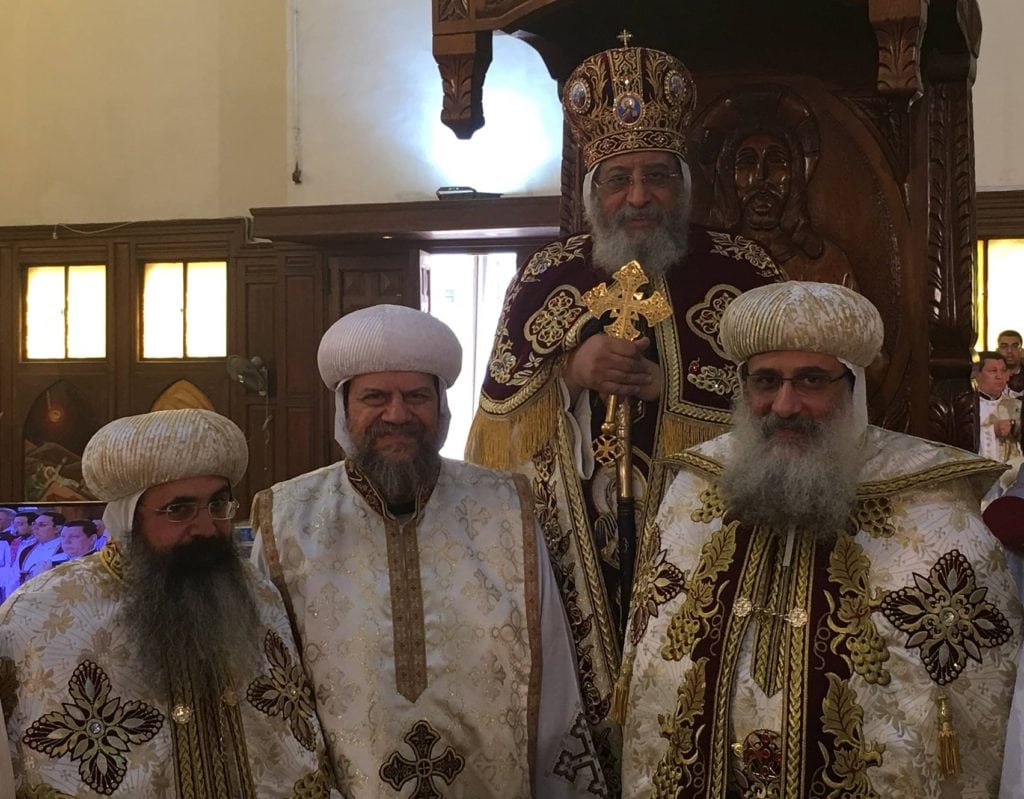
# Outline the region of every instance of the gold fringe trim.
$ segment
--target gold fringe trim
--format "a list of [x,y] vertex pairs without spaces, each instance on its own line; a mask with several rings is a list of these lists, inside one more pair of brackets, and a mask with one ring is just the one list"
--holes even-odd
[[507,471],[515,470],[555,437],[562,408],[556,379],[552,378],[527,403],[507,414],[497,415],[478,408],[467,441],[465,459],[470,462]]
[[954,727],[948,694],[940,693],[937,700],[938,704],[938,754],[940,770],[943,776],[947,778],[958,776],[961,772],[958,738]]
[[710,440],[724,433],[729,429],[727,425],[710,422],[704,422],[674,415],[664,414],[661,421],[660,434],[660,456],[666,456],[681,452],[692,447]]
[[625,721],[635,654],[631,651],[625,657],[622,663],[619,676],[614,685],[609,720],[621,726]]

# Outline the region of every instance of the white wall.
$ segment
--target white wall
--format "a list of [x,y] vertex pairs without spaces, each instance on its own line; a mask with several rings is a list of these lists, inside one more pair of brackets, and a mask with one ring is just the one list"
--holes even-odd
[[[430,0],[394,0],[369,4],[345,0],[125,0],[0,0],[0,225],[244,215],[259,206],[405,201],[431,198],[439,185],[471,185],[481,190],[518,194],[558,193],[562,119],[553,83],[536,52],[518,40],[497,34],[484,88],[486,126],[464,143],[440,123],[441,81],[431,54]],[[1017,144],[1024,126],[1024,80],[1020,80],[1017,34],[1024,26],[1024,1],[984,0],[984,35],[975,96],[978,186],[983,189],[1024,187],[1024,161]],[[300,131],[303,183],[293,186],[296,109]],[[298,9],[297,37],[291,30],[294,9]]]
[[1020,0],[980,0],[983,28],[981,49],[974,92],[975,149],[976,157],[976,184],[979,190],[1024,189],[1024,153],[1020,144],[1024,136],[1024,80],[1021,76],[1024,60],[1021,51],[1021,32],[1024,27],[1024,2]]

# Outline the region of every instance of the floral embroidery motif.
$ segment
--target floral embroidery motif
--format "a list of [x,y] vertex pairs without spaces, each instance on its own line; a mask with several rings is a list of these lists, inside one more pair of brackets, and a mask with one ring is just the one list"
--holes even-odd
[[415,788],[407,799],[440,799],[443,795],[435,785],[434,780],[440,778],[446,785],[451,785],[464,768],[466,760],[449,746],[438,757],[432,754],[435,745],[441,738],[426,720],[418,720],[404,739],[413,751],[413,760],[406,759],[397,751],[392,753],[389,759],[379,770],[380,778],[398,792],[410,781],[415,780]]
[[669,602],[683,590],[685,575],[679,568],[667,561],[667,550],[661,548],[661,529],[656,523],[651,526],[652,548],[657,554],[645,564],[637,580],[637,594],[630,624],[630,641],[636,646],[644,634],[650,619],[659,617],[659,607]]
[[124,779],[127,769],[126,754],[132,746],[144,743],[153,738],[161,728],[164,718],[158,710],[140,701],[123,702],[120,698],[110,698],[111,683],[104,671],[92,661],[84,661],[75,668],[68,685],[71,702],[62,703],[63,710],[50,712],[33,723],[21,738],[27,746],[56,759],[69,754],[71,761],[78,761],[80,778],[98,794],[112,795]]
[[330,799],[330,790],[327,778],[322,770],[318,769],[303,776],[293,786],[291,799]]
[[783,769],[783,742],[779,733],[768,729],[757,729],[748,734],[743,741],[733,744],[732,750],[738,757],[736,781],[744,796],[753,796],[764,797],[781,795],[779,782]]
[[272,631],[268,631],[264,643],[264,651],[270,666],[270,674],[254,679],[247,688],[246,697],[254,707],[269,716],[282,716],[288,723],[294,738],[306,749],[314,752],[316,740],[312,694],[301,665],[298,661],[293,661],[291,655],[280,637]]
[[686,380],[697,388],[707,392],[723,396],[733,396],[739,388],[739,380],[736,368],[730,365],[723,368],[708,365],[700,366],[694,372],[691,364],[691,369],[687,371]]
[[866,769],[882,765],[885,746],[876,742],[865,743],[863,733],[863,710],[857,702],[857,695],[848,683],[830,672],[827,676],[829,686],[822,708],[823,731],[835,738],[835,749],[830,753],[825,744],[819,741],[826,763],[821,779],[830,790],[827,794],[819,793],[827,799],[842,799],[846,797],[857,797],[861,799],[879,799],[879,795],[873,788]]
[[708,230],[708,233],[713,242],[712,253],[729,257],[742,259],[753,265],[761,276],[777,280],[785,280],[785,275],[762,247],[752,240],[722,232]]
[[700,507],[693,511],[691,515],[691,520],[697,523],[710,523],[713,519],[725,517],[725,502],[718,489],[717,483],[702,491],[699,497]]
[[580,256],[584,245],[588,238],[587,234],[579,234],[569,238],[564,242],[557,241],[550,244],[535,253],[530,259],[524,268],[521,282],[535,282],[538,277],[551,268]]
[[528,356],[523,368],[515,371],[517,363],[515,356],[512,352],[513,346],[506,329],[503,325],[499,330],[496,340],[492,357],[488,367],[490,376],[498,383],[502,385],[520,386],[525,385],[542,365],[542,359],[532,352]]
[[707,768],[702,762],[698,740],[707,728],[703,725],[693,728],[697,717],[704,712],[707,658],[699,658],[683,676],[677,691],[677,704],[672,716],[659,715],[658,719],[662,737],[669,741],[669,747],[656,769],[653,779],[657,799],[675,799],[680,786],[700,787]]
[[587,308],[583,305],[579,292],[574,286],[558,288],[548,296],[543,306],[528,318],[523,331],[525,339],[529,341],[535,352],[544,355],[551,353],[560,346],[568,329],[582,316],[587,312]]
[[719,529],[703,546],[698,564],[692,576],[684,572],[683,583],[687,595],[683,603],[673,616],[666,634],[667,641],[662,649],[662,657],[668,660],[680,660],[691,652],[697,641],[708,633],[711,619],[722,611],[715,587],[719,575],[729,567],[736,550],[736,531],[740,522],[733,521]]
[[978,586],[972,566],[959,551],[953,550],[943,555],[930,571],[927,577],[914,573],[914,586],[887,593],[881,604],[882,613],[900,630],[910,634],[906,644],[907,648],[920,648],[920,655],[928,673],[940,686],[957,678],[966,665],[967,658],[982,662],[982,649],[998,646],[1011,638],[1011,629],[1006,617],[991,603],[984,600],[988,587]]
[[719,326],[723,313],[728,306],[741,292],[736,287],[724,284],[717,284],[709,289],[702,300],[688,309],[685,315],[687,325],[693,333],[707,342],[720,357],[727,358],[719,339]]
[[856,673],[872,684],[888,685],[892,676],[883,664],[889,659],[889,652],[871,616],[881,605],[880,591],[871,592],[869,585],[870,564],[862,548],[850,535],[840,533],[831,552],[828,570],[829,578],[838,585],[839,598],[837,603],[830,592],[825,595],[831,609],[827,626],[836,633],[829,647],[836,654],[844,644],[848,654],[842,655]]
[[[606,783],[596,750],[588,734],[587,723],[582,714],[578,714],[566,738],[564,747],[560,753],[553,769],[555,775],[563,778],[571,784],[576,784],[581,774],[585,774],[588,780],[585,790],[591,795],[604,798],[611,797]],[[571,749],[572,741],[578,742],[578,747]]]
[[862,530],[869,535],[876,538],[890,538],[895,535],[896,530],[891,520],[892,510],[892,502],[888,496],[863,498],[857,504],[855,515],[855,519],[858,529]]

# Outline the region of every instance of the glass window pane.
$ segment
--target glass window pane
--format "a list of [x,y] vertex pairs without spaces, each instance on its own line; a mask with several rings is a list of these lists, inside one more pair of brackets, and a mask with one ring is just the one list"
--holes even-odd
[[25,316],[26,330],[25,357],[31,359],[65,358],[65,268],[61,266],[28,267],[26,275]]
[[84,265],[68,267],[67,314],[67,346],[69,358],[103,358],[106,354],[106,288],[105,265]]
[[144,270],[142,320],[143,337],[142,358],[183,358],[184,293],[183,264],[179,263],[146,263]]
[[186,357],[224,357],[227,353],[227,287],[225,262],[194,262],[188,264],[186,308]]
[[987,306],[986,343],[988,349],[995,349],[999,332],[1005,329],[1021,330],[1024,325],[1024,315],[1018,298],[1024,293],[1024,239],[992,239],[988,241],[987,260]]

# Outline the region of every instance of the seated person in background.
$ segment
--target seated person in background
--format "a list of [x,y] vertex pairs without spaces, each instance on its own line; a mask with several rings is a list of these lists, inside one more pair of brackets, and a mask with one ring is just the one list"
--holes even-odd
[[52,567],[53,560],[60,548],[61,541],[60,534],[66,518],[59,512],[44,510],[38,513],[32,524],[32,534],[35,542],[25,544],[19,548],[17,559],[21,584]]
[[96,552],[103,548],[109,539],[109,535],[102,519],[93,519],[93,523],[97,532],[97,536],[93,547]]
[[0,609],[0,660],[11,668],[3,697],[18,797],[79,797],[103,795],[121,799],[268,799],[279,797],[326,799],[333,795],[320,765],[324,745],[310,689],[301,668],[280,596],[239,557],[232,539],[232,520],[237,508],[231,491],[246,469],[248,450],[244,434],[229,420],[208,410],[164,410],[115,420],[99,430],[86,446],[82,461],[84,479],[93,494],[107,502],[105,514],[112,540],[97,556],[71,561],[23,585]]
[[63,562],[81,557],[94,551],[94,547],[97,535],[96,528],[93,522],[89,520],[80,519],[66,522],[61,531],[61,546],[60,550],[53,559],[53,564]]
[[0,547],[5,546],[9,551],[7,568],[0,571],[0,589],[6,598],[21,584],[21,574],[18,559],[19,552],[35,541],[32,535],[32,526],[37,514],[30,512],[19,512],[14,516],[11,528],[14,534],[10,543],[6,545],[0,544]]
[[0,542],[5,542],[9,543],[14,537],[13,526],[13,520],[17,512],[14,508],[6,507],[0,507]]

